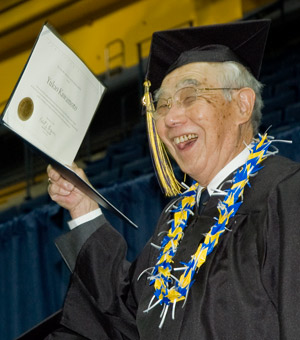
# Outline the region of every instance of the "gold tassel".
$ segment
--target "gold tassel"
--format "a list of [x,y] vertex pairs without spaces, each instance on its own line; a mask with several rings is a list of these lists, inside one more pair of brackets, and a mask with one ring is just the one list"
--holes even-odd
[[146,108],[147,125],[150,150],[156,173],[159,183],[166,196],[174,196],[178,195],[181,191],[182,186],[180,184],[177,180],[175,176],[165,147],[157,133],[155,122],[153,117],[155,110],[152,98],[149,90],[151,85],[150,81],[146,80],[144,83],[145,92],[144,90],[143,104]]

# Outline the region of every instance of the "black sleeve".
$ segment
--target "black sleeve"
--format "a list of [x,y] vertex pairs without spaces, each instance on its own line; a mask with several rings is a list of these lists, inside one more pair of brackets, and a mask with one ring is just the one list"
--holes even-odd
[[[81,240],[86,240],[79,252],[65,301],[59,328],[45,339],[47,340],[58,339],[91,339],[136,340],[140,339],[136,324],[136,317],[139,301],[143,293],[144,287],[149,285],[146,274],[138,280],[139,275],[152,263],[157,256],[151,245],[151,240],[147,243],[142,252],[135,262],[131,264],[126,260],[127,245],[122,236],[104,219],[104,223],[96,223],[97,218],[94,222],[98,225],[95,232],[86,239],[86,234]],[[168,216],[163,213],[160,218],[156,231],[154,235],[158,234]]]
[[62,257],[72,273],[74,270],[77,257],[83,245],[90,236],[100,227],[106,222],[105,216],[101,215],[98,217],[80,225],[69,232],[61,236],[56,239],[55,243]]
[[127,297],[131,294],[130,276],[130,265],[126,260],[126,254],[127,248],[126,243],[120,234],[107,223],[105,223],[92,234],[87,240],[82,247],[77,258],[75,268],[64,304],[62,316],[60,323],[62,326],[46,338],[47,340],[58,339],[112,339],[116,340],[123,339],[139,339],[135,321],[135,314],[137,307],[135,299]]

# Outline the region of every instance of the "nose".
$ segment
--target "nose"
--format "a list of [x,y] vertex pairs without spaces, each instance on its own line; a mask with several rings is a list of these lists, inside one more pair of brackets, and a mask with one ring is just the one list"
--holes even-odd
[[167,113],[164,118],[166,126],[171,127],[172,127],[184,124],[186,122],[187,118],[185,114],[185,110],[181,107],[178,105],[172,105]]

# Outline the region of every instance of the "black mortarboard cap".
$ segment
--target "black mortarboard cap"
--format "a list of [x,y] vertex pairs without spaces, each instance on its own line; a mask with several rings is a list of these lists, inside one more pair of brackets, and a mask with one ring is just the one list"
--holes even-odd
[[213,62],[236,61],[242,64],[257,78],[259,77],[265,47],[270,24],[270,20],[265,19],[263,20],[258,20],[240,21],[232,23],[187,28],[162,31],[158,31],[153,34],[146,78],[151,81],[151,93],[159,88],[164,77],[173,70],[181,66],[194,62]]

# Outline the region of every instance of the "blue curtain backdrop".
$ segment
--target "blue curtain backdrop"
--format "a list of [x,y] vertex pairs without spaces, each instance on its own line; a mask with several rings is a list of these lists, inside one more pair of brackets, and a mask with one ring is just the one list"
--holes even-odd
[[[11,340],[30,328],[54,312],[62,306],[70,275],[67,268],[60,257],[53,242],[55,238],[68,230],[66,222],[69,218],[68,213],[53,203],[49,203],[24,215],[16,216],[11,220],[0,225],[0,340]],[[123,234],[128,243],[128,257],[131,261],[139,252],[152,233],[161,210],[167,201],[163,198],[154,175],[150,174],[131,181],[100,190],[103,195],[130,218],[141,228],[137,231],[106,211],[103,212],[117,230]],[[276,137],[293,140],[293,145],[285,144],[278,144],[280,153],[300,162],[300,126],[290,126],[277,131]]]

